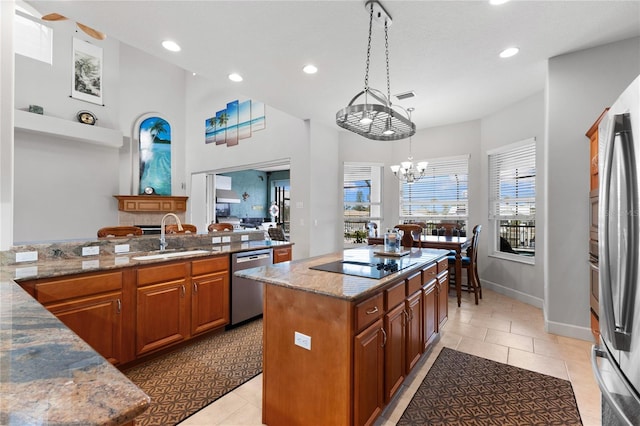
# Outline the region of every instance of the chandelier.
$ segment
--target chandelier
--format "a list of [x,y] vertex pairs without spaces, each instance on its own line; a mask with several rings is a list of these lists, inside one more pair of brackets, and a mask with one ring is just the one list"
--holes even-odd
[[[408,161],[402,162],[398,165],[389,166],[394,174],[400,181],[405,182],[410,185],[416,182],[425,175],[428,163],[427,161],[419,162],[414,166],[411,147],[412,143],[411,135],[409,138],[409,154]],[[409,114],[409,121],[411,118],[411,113],[415,108],[408,108]]]
[[[415,124],[411,122],[410,118],[404,109],[398,106],[393,107],[391,102],[389,68],[388,29],[392,22],[391,17],[377,0],[370,0],[364,3],[370,14],[364,90],[355,95],[347,106],[336,113],[336,124],[339,126],[369,139],[387,141],[404,139],[415,134]],[[384,23],[387,90],[387,95],[368,86],[370,58],[372,25],[374,16],[378,22]],[[355,104],[360,97],[364,97],[364,103]]]

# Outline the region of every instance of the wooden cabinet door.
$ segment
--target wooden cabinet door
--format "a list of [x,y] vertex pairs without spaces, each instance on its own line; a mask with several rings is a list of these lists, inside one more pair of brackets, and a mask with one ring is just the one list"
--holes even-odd
[[122,353],[122,292],[116,292],[55,304],[45,305],[46,308],[93,348],[97,352],[114,365],[123,362]]
[[385,321],[384,328],[386,333],[387,339],[385,346],[385,403],[389,402],[400,387],[405,377],[406,343],[406,335],[405,326],[407,322],[407,315],[404,304],[400,304],[388,312],[385,316]]
[[439,331],[446,321],[448,317],[448,301],[449,281],[449,277],[447,272],[438,276],[438,293],[437,291],[438,305],[437,313],[438,323],[437,321],[438,326],[437,330]]
[[435,338],[438,330],[437,326],[438,322],[438,293],[436,289],[436,280],[432,280],[423,287],[423,314],[424,330],[423,328],[424,336],[424,349],[426,350]]
[[423,353],[423,321],[422,317],[423,313],[423,305],[422,291],[418,290],[405,301],[405,309],[408,315],[408,320],[406,328],[406,373],[408,374],[418,361]]
[[273,251],[273,264],[289,261],[292,259],[292,249],[291,245],[286,247],[282,247],[274,248]]
[[372,424],[381,412],[384,405],[384,332],[382,319],[379,319],[355,337],[354,352],[354,422],[356,426]]
[[192,298],[191,321],[191,333],[195,334],[223,326],[229,323],[229,276],[228,271],[202,276],[192,278]]
[[191,292],[185,279],[172,281],[137,288],[137,312],[136,335],[136,355],[140,356],[171,344],[185,340],[189,337],[189,317],[187,313],[187,292]]

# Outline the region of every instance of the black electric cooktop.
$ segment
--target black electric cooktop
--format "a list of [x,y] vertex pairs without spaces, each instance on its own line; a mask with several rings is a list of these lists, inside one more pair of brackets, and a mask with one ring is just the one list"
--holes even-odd
[[386,276],[394,273],[418,263],[418,260],[406,257],[390,259],[386,258],[358,259],[344,259],[310,267],[312,269],[343,274],[375,279],[380,279]]

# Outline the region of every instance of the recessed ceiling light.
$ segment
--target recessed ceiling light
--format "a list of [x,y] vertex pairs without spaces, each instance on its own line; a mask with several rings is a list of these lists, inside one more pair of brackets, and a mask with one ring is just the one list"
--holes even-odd
[[511,0],[491,0],[488,2],[492,5],[500,5],[506,3]]
[[313,74],[317,73],[318,70],[317,67],[311,64],[307,64],[309,65],[304,66],[303,71],[304,72],[308,74]]
[[243,81],[243,77],[240,75],[236,73],[231,73],[233,74],[229,74],[228,77],[231,81],[238,82],[239,82]]
[[507,58],[511,57],[515,55],[519,52],[519,48],[515,47],[511,47],[502,51],[499,55],[502,58]]
[[177,52],[181,50],[181,47],[175,42],[170,40],[166,40],[162,42],[162,46],[166,49],[173,52]]

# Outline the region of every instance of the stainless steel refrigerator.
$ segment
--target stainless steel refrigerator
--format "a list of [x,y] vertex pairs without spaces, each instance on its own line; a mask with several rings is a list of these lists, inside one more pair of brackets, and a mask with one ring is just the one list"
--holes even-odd
[[602,425],[640,425],[640,219],[640,75],[621,95],[611,107],[599,127],[599,221],[598,226],[599,248],[599,324],[601,336],[599,344],[592,349],[592,364],[594,373],[602,394]]

